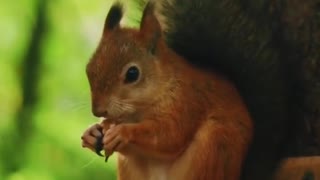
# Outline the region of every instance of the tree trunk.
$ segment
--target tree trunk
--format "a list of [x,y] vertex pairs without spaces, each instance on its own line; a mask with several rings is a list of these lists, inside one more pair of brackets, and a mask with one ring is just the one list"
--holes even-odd
[[5,173],[9,176],[11,174],[19,170],[22,166],[25,155],[25,149],[27,148],[27,144],[31,136],[34,131],[32,119],[38,100],[37,96],[38,92],[37,93],[38,86],[41,61],[41,44],[43,39],[45,35],[45,26],[46,12],[45,14],[46,5],[45,0],[38,0],[36,3],[35,22],[32,28],[30,39],[30,43],[25,55],[24,59],[21,65],[21,73],[20,86],[22,89],[22,96],[23,100],[21,105],[17,111],[15,120],[15,127],[16,125],[14,136],[10,138],[10,146],[5,148],[4,152],[3,157],[6,167]]
[[297,141],[299,149],[299,154],[310,155],[320,155],[320,0],[285,0],[281,21],[284,29],[284,34],[287,44],[291,45],[287,55],[296,56],[293,58],[299,58],[295,68],[297,76],[297,82],[295,82],[297,102],[298,109],[300,110],[301,125],[302,129],[301,133],[297,135]]

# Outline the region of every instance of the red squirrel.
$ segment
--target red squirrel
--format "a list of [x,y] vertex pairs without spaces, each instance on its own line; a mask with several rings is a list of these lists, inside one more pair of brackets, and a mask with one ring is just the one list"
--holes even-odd
[[111,8],[106,19],[102,37],[99,46],[88,64],[86,70],[91,90],[92,104],[92,112],[97,117],[103,117],[103,121],[88,128],[82,136],[82,146],[95,151],[99,143],[98,139],[102,137],[102,148],[107,156],[116,151],[118,155],[118,180],[148,180],[152,179],[187,180],[238,180],[241,175],[241,169],[253,136],[253,123],[247,108],[237,90],[229,80],[217,72],[203,70],[194,66],[167,46],[158,20],[154,14],[154,4],[149,2],[144,11],[139,30],[130,28],[121,27],[120,23],[123,13],[122,4],[116,3]]

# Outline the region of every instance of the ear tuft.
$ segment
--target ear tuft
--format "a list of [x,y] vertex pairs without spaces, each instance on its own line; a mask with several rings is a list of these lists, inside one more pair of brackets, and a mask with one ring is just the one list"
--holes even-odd
[[112,30],[113,29],[119,25],[121,18],[122,20],[123,12],[123,5],[118,2],[114,4],[113,4],[110,10],[105,21],[104,31]]
[[147,47],[152,54],[155,54],[156,52],[157,47],[157,43],[159,39],[161,36],[161,28],[159,23],[157,19],[154,14],[155,6],[154,2],[148,2],[144,10],[141,22],[140,28],[140,32],[143,36],[144,37],[148,47]]
[[152,1],[147,3],[143,12],[140,28],[141,29],[143,30],[145,27],[146,26],[157,26],[158,24],[158,22],[154,14],[155,6],[154,1],[153,3]]

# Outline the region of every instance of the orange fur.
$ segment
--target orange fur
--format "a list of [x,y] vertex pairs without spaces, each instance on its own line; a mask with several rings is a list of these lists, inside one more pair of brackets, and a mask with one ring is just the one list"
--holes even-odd
[[[167,47],[160,32],[159,24],[151,11],[152,7],[148,7],[144,14],[140,31],[117,27],[105,30],[100,44],[95,54],[87,66],[87,71],[92,93],[93,112],[98,116],[102,108],[107,111],[106,119],[101,126],[105,126],[103,143],[106,153],[119,152],[118,163],[118,180],[154,180],[164,179],[169,180],[205,180],[214,179],[235,180],[239,179],[242,164],[252,137],[253,127],[249,114],[240,96],[232,83],[218,73],[208,72],[196,68],[180,57]],[[123,84],[122,72],[130,62],[138,65],[141,71],[141,78],[136,84]],[[116,123],[116,126],[109,127],[110,123]],[[85,147],[92,147],[95,142]]]

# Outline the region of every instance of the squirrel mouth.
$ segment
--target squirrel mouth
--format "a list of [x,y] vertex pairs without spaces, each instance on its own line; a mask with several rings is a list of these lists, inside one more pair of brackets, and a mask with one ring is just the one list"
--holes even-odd
[[113,118],[103,117],[99,117],[100,122],[106,121],[110,122],[114,124],[119,124],[123,122],[122,118],[121,117],[117,118]]
[[107,120],[107,118],[105,117],[99,117],[99,119],[101,122]]

